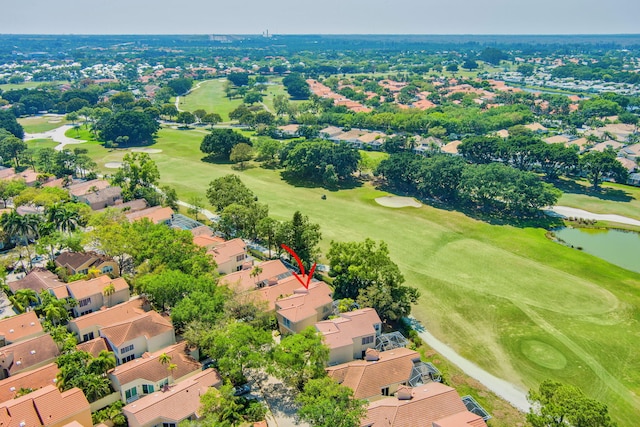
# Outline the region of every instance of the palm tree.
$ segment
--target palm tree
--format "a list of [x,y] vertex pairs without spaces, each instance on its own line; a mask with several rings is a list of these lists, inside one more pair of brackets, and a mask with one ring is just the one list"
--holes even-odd
[[63,205],[59,204],[55,204],[47,209],[47,213],[48,221],[54,224],[56,229],[70,234],[73,231],[77,229],[80,220],[80,216],[78,212]]
[[111,294],[112,296],[115,292],[115,287],[112,282],[103,289],[103,295],[107,297],[108,298],[108,302],[107,306],[110,307],[111,305]]
[[168,372],[169,370],[170,382],[173,382],[173,373],[177,368],[177,364],[171,363],[170,363],[167,368]]
[[89,402],[93,402],[107,395],[111,392],[111,387],[108,379],[98,374],[88,373],[80,377],[77,385],[84,393],[89,401]]
[[51,299],[42,309],[42,313],[46,319],[56,326],[61,322],[68,319],[69,315],[67,310],[65,301],[63,300]]
[[116,360],[114,354],[111,352],[106,350],[102,350],[96,358],[94,358],[89,362],[88,367],[89,372],[101,375],[106,376],[108,371],[116,367]]
[[29,306],[33,303],[38,302],[38,297],[35,291],[28,289],[19,289],[14,295],[9,297],[15,309],[20,313],[24,313]]
[[259,266],[255,266],[252,270],[249,277],[254,278],[254,285],[255,283],[257,279],[256,279],[263,271],[263,269]]
[[165,353],[162,353],[158,358],[159,362],[163,365],[167,365],[171,363],[172,357]]
[[20,215],[15,209],[10,212],[8,213],[3,213],[0,217],[0,225],[7,234],[13,237],[17,237],[19,242],[25,246],[30,265],[31,265],[31,255],[29,249],[29,238],[39,238],[39,228],[41,221],[40,215],[32,214]]

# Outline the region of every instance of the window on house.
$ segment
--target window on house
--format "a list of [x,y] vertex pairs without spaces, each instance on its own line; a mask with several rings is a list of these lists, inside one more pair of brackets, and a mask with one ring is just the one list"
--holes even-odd
[[84,275],[88,274],[88,269],[82,269],[84,270],[77,271],[77,274],[84,274]]
[[135,359],[135,355],[133,354],[131,354],[125,357],[126,358],[121,359],[121,364],[127,363],[127,362]]
[[362,340],[362,345],[364,345],[368,344],[373,343],[374,338],[373,336],[369,336],[367,337],[363,337]]
[[125,391],[125,397],[127,401],[129,401],[133,399],[137,396],[137,387],[134,387]]
[[114,271],[113,266],[106,266],[101,269],[102,273],[110,273]]
[[158,388],[161,389],[165,386],[168,385],[168,379],[165,379],[161,381],[158,384]]
[[84,334],[83,337],[82,341],[86,341],[94,339],[94,334],[95,333],[91,332],[87,334]]
[[142,386],[142,390],[144,394],[149,394],[154,392],[154,385],[143,384]]
[[162,423],[162,427],[176,427],[176,424],[174,423]]
[[288,328],[292,327],[291,326],[291,324],[290,320],[285,317],[283,317],[283,325]]
[[384,396],[389,396],[389,387],[385,387],[381,389],[381,394]]
[[133,350],[134,349],[134,345],[133,344],[126,346],[122,348],[121,347],[120,354],[124,354],[125,353]]
[[243,255],[239,255],[236,257],[236,261],[239,262],[244,260],[245,258],[245,254],[241,254]]
[[83,315],[89,314],[93,311],[91,310],[88,310],[80,312],[80,316],[85,316]]
[[80,300],[78,304],[80,308],[90,304],[91,302],[91,298],[87,298]]

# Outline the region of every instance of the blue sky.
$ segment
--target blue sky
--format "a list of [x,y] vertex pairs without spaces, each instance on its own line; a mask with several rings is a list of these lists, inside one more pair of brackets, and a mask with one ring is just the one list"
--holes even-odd
[[406,0],[325,0],[312,2],[307,0],[189,0],[185,1],[167,0],[1,0],[0,5],[0,33],[82,34],[256,34],[268,29],[273,34],[597,34],[640,33],[640,1],[636,0]]

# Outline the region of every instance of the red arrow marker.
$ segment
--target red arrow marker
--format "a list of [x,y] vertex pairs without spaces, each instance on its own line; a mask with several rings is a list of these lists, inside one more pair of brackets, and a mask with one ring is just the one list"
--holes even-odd
[[[301,273],[301,277],[305,275],[305,269],[303,264],[301,260],[297,254],[291,248],[284,244],[281,244],[281,247],[291,255],[296,261],[299,267]],[[310,282],[313,276],[313,274],[316,268],[316,263],[314,263],[305,282],[296,272],[293,272],[294,277],[308,290]]]

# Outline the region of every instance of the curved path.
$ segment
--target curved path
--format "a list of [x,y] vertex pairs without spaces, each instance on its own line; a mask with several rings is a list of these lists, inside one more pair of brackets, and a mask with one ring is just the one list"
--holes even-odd
[[445,358],[457,366],[467,375],[475,379],[481,383],[488,389],[514,406],[514,407],[523,412],[528,412],[531,406],[527,399],[527,393],[509,382],[495,376],[460,355],[451,347],[434,336],[421,325],[417,319],[411,317],[407,319],[411,325],[418,333],[421,339]]
[[640,226],[640,220],[614,214],[599,214],[575,208],[563,206],[554,206],[545,210],[546,215],[565,217],[575,217],[585,219],[608,221],[629,225]]
[[54,149],[57,151],[62,151],[65,145],[76,144],[81,144],[87,141],[68,137],[64,134],[69,130],[75,127],[72,125],[63,125],[59,127],[49,131],[43,133],[29,134],[25,134],[25,140],[40,139],[45,139],[47,138],[59,143]]

